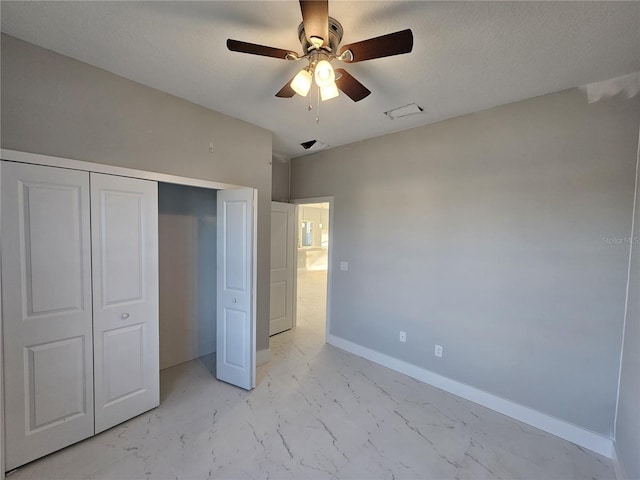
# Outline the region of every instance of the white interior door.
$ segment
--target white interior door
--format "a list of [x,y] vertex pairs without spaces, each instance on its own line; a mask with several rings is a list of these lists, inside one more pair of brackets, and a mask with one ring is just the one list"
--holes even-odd
[[253,257],[255,218],[254,207],[254,189],[218,190],[217,197],[217,330],[216,375],[218,379],[249,390],[255,386],[255,370],[256,366],[253,276]]
[[98,433],[157,406],[159,402],[159,337],[158,304],[158,239],[157,182],[91,173],[91,213],[93,264],[95,411],[95,429]]
[[2,298],[4,334],[6,459],[5,468],[9,470],[90,436],[94,433],[94,405],[93,398],[91,264],[89,210],[89,174],[85,172],[7,162],[2,162]]
[[294,217],[295,205],[287,203],[272,202],[271,227],[271,266],[270,289],[270,329],[269,334],[273,335],[292,328],[293,324],[294,290],[294,261],[295,221]]

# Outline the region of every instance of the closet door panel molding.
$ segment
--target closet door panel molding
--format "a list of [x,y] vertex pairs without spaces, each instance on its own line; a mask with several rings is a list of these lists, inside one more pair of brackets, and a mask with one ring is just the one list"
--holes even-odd
[[94,431],[92,348],[91,256],[89,206],[89,173],[2,161],[2,305],[3,309],[6,452],[6,470],[11,469],[93,435]]
[[92,244],[93,252],[94,350],[96,429],[98,433],[157,406],[159,402],[158,272],[157,182],[91,173]]

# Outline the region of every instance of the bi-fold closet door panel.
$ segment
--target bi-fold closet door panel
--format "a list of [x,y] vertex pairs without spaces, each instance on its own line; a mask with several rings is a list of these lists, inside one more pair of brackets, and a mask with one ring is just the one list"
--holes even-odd
[[89,174],[85,172],[7,162],[2,162],[2,298],[4,337],[4,377],[6,445],[6,469],[9,470],[90,436],[94,433],[93,371]]
[[4,337],[4,373],[6,470],[12,469],[93,435],[157,406],[159,402],[157,215],[157,182],[64,169],[2,161],[2,298]]
[[241,189],[219,190],[217,194],[217,319],[216,378],[248,390],[255,388],[256,360],[256,352],[255,348],[256,330],[254,314],[254,273],[253,251],[255,243],[255,194],[252,189],[242,188]]
[[95,400],[95,432],[98,433],[157,406],[159,402],[159,335],[158,312],[158,239],[157,182],[91,173],[91,212],[93,263],[93,301]]

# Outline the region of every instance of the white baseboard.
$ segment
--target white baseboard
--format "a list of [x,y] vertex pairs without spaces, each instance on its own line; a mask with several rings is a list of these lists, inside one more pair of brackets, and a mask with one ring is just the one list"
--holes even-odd
[[613,442],[612,451],[612,461],[614,468],[616,480],[628,480],[629,477],[627,476],[623,465],[620,463],[616,448],[616,444],[617,443]]
[[370,349],[330,334],[327,337],[327,343],[428,384],[485,407],[515,419],[609,458],[613,458],[613,443],[612,439],[551,416],[440,375],[420,367]]
[[256,351],[256,366],[259,366],[269,362],[271,357],[271,352],[269,348],[265,349]]

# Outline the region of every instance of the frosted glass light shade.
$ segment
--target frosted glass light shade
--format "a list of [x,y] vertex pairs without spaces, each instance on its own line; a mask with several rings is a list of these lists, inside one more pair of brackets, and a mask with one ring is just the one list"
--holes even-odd
[[303,69],[296,75],[290,84],[291,88],[298,94],[304,97],[308,95],[312,82],[312,77],[309,71],[305,69]]
[[332,66],[329,62],[325,60],[320,60],[315,67],[315,80],[317,85],[322,88],[335,82],[335,73]]
[[328,100],[336,97],[339,95],[339,91],[334,81],[331,84],[321,87],[320,88],[321,97],[322,101]]

